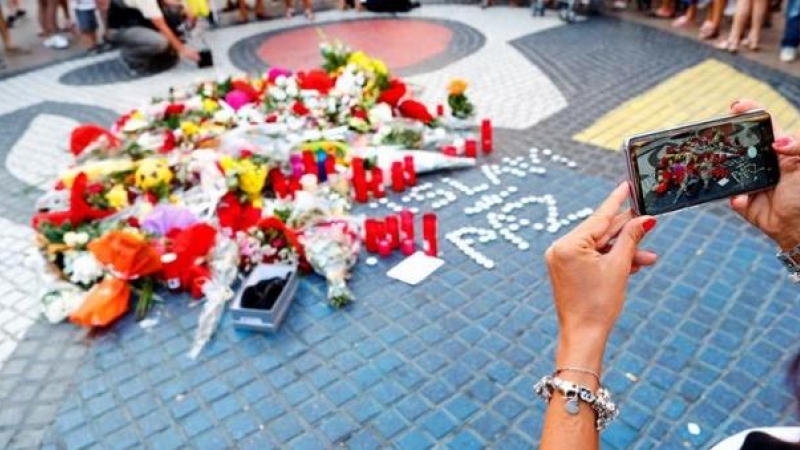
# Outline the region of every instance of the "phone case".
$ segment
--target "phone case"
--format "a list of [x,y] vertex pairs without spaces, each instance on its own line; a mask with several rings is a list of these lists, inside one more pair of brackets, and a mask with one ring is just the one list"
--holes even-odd
[[[771,123],[771,118],[765,110],[760,109],[741,114],[733,114],[681,125],[671,128],[667,128],[633,135],[625,139],[622,146],[622,151],[625,156],[628,181],[631,192],[631,205],[636,215],[643,215],[647,213],[642,202],[644,196],[640,189],[640,185],[637,175],[634,161],[636,157],[633,153],[631,143],[646,138],[667,137],[671,135],[701,130],[734,122],[736,123],[745,122],[749,119],[762,118],[766,113],[767,119]],[[658,214],[667,214],[684,209],[692,208],[707,203],[721,200],[725,197],[701,202],[689,206]],[[746,192],[757,192],[770,189],[772,186],[751,190]]]

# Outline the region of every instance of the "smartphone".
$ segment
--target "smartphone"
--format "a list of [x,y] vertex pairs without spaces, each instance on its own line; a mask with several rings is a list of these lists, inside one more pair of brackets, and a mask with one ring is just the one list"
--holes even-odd
[[204,68],[213,66],[213,59],[211,51],[208,49],[204,49],[199,51],[200,60],[198,62],[198,68]]
[[772,148],[774,140],[771,117],[765,110],[755,110],[743,114],[726,116],[667,129],[635,135],[626,139],[623,144],[623,150],[626,156],[634,210],[639,215],[658,215],[741,194],[765,190],[773,187],[778,183],[780,174],[778,159]]

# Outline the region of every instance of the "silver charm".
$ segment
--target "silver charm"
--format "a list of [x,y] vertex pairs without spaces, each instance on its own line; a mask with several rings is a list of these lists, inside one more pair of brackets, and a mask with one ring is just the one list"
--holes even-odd
[[579,402],[577,397],[574,397],[566,399],[565,405],[565,409],[569,414],[573,415],[577,415],[579,412]]

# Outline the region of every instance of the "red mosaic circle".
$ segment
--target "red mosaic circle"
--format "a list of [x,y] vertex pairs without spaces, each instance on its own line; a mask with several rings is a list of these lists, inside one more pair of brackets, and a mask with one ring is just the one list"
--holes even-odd
[[374,19],[344,22],[295,29],[269,36],[258,48],[258,57],[273,66],[296,69],[317,67],[323,62],[319,52],[320,30],[329,41],[339,40],[346,43],[352,48],[361,50],[372,56],[382,59],[392,71],[397,71],[421,63],[445,52],[450,44],[454,33],[445,25],[419,20]]

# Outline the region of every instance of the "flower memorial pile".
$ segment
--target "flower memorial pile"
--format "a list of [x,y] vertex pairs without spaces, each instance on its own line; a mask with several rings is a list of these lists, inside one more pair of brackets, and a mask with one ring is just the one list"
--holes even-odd
[[[345,283],[350,268],[357,260],[364,219],[350,215],[353,197],[364,197],[362,191],[383,192],[385,182],[395,188],[416,183],[416,172],[474,165],[474,159],[448,156],[434,150],[454,136],[426,106],[412,98],[414,89],[389,73],[383,62],[342,44],[322,44],[323,68],[297,72],[273,68],[260,77],[240,77],[204,82],[188,89],[170,88],[166,95],[120,117],[109,130],[89,123],[73,130],[69,147],[76,161],[38,202],[32,223],[37,235],[45,281],[43,300],[45,316],[52,322],[67,320],[86,327],[107,327],[133,307],[138,320],[147,315],[162,288],[206,299],[192,352],[195,356],[213,333],[237,278],[261,263],[296,262],[301,269],[322,274],[329,282],[328,302],[338,309],[353,299]],[[472,106],[465,97],[466,83],[450,86],[450,104],[460,120],[472,115]]]

